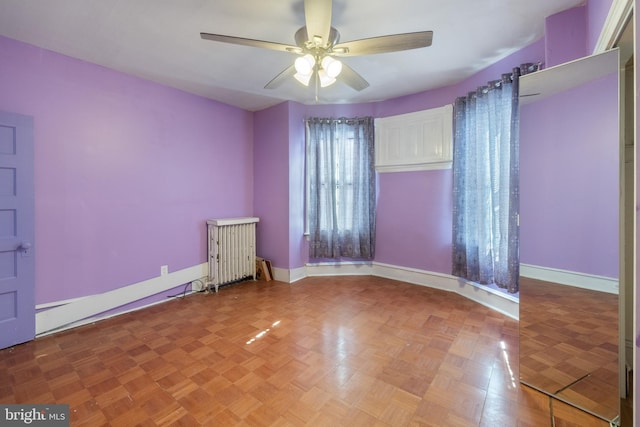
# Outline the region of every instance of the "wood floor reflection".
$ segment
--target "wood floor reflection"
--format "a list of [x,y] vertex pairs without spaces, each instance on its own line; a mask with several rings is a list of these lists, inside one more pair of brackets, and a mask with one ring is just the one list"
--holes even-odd
[[618,374],[618,295],[565,286],[522,277],[520,281],[520,326],[521,330],[520,353],[521,358],[520,371],[521,379],[525,382],[608,419],[614,419],[619,413]]
[[552,415],[549,398],[518,383],[518,322],[453,293],[375,277],[346,277],[338,278],[308,278],[291,285],[277,282],[247,282],[219,290],[219,294],[196,294],[0,351],[0,403],[69,403],[72,426],[172,426],[176,425],[247,426],[549,426],[561,419],[565,426],[601,426],[582,412],[558,407]]

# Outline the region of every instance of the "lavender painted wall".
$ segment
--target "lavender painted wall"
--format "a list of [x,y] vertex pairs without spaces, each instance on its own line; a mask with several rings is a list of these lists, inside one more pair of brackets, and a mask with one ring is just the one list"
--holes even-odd
[[613,0],[590,0],[587,4],[586,20],[587,24],[587,53],[592,54],[597,43],[601,33],[610,9],[613,3]]
[[[333,117],[370,115],[376,117],[384,117],[438,107],[451,103],[454,99],[523,63],[543,61],[545,56],[545,39],[541,39],[522,50],[518,51],[458,84],[382,102],[366,104],[314,105],[307,106],[289,103],[256,113],[256,186],[271,182],[270,201],[260,198],[260,192],[256,192],[256,209],[273,220],[273,226],[258,245],[267,256],[272,256],[275,266],[285,268],[299,268],[309,261],[307,243],[301,236],[301,222],[303,205],[304,190],[301,172],[303,168],[304,130],[302,118],[313,116]],[[377,214],[377,232],[376,261],[386,263],[444,273],[450,273],[451,217],[451,170],[424,172],[378,174],[379,196]],[[571,43],[560,39],[562,54],[573,59],[584,54],[584,42],[585,30],[584,7],[576,11],[555,17],[548,26],[551,32],[569,26],[574,26]],[[288,176],[288,191],[275,190],[275,184],[286,182]],[[278,129],[269,129],[270,125],[286,118],[290,126],[273,125]],[[277,236],[290,242],[286,253]],[[260,155],[258,144],[263,144],[270,151]],[[280,207],[271,213],[268,203],[275,203]],[[258,158],[269,159],[262,167]],[[582,36],[582,45],[575,41]],[[285,212],[284,205],[289,206],[289,212]]]
[[308,254],[308,248],[307,241],[304,235],[305,217],[304,203],[305,201],[305,189],[304,168],[305,150],[305,144],[304,109],[301,104],[290,102],[289,107],[289,164],[291,168],[289,175],[289,268],[293,269],[301,267],[307,262]]
[[158,276],[161,264],[173,271],[206,262],[205,220],[212,217],[253,215],[253,117],[251,113],[12,40],[0,37],[0,109],[34,116],[35,164],[36,300],[38,304],[99,293]]
[[[379,174],[380,191],[378,205],[377,250],[376,261],[389,264],[415,268],[447,274],[451,273],[452,171],[448,170],[405,173]],[[513,68],[523,63],[540,61],[544,51],[544,41],[541,40],[509,56],[456,85],[382,102],[377,111],[381,117],[433,108],[452,103],[457,96],[462,96],[502,74],[510,72]]]
[[377,105],[376,103],[364,103],[362,104],[348,104],[326,105],[308,105],[302,106],[304,117],[355,117],[372,116],[376,117]]
[[[383,263],[449,274],[451,270],[452,173],[450,169],[443,170],[403,173],[383,173],[378,175],[379,193],[377,215],[377,230],[376,261]],[[538,62],[543,54],[543,42],[539,41],[513,54],[467,79],[455,85],[381,102],[375,106],[375,117],[384,117],[438,107],[452,103],[456,97],[487,83],[503,73],[510,72],[513,67],[525,62]]]
[[289,192],[290,168],[296,168],[289,163],[289,103],[285,103],[254,113],[254,213],[261,219],[257,228],[257,255],[270,260],[275,268],[290,268],[289,255]]
[[547,68],[577,59],[587,55],[587,35],[586,6],[575,7],[547,17],[545,24],[545,32],[546,50],[545,67]]
[[[544,42],[541,40],[491,66],[470,78],[456,85],[378,103],[327,105],[306,105],[286,103],[255,113],[255,214],[261,218],[261,224],[258,228],[258,252],[273,261],[275,267],[293,269],[301,267],[308,261],[308,246],[303,234],[304,183],[303,179],[304,157],[304,117],[317,117],[366,116],[383,117],[438,107],[451,103],[455,98],[525,62],[538,62],[544,54]],[[435,171],[378,174],[378,193],[376,261],[391,264],[445,273],[450,273],[451,253],[451,169]],[[261,192],[260,187],[269,189]],[[288,119],[288,128],[284,125]]]
[[525,63],[537,63],[544,60],[544,52],[545,42],[543,38],[515,52],[457,84],[388,100],[369,106],[372,115],[376,117],[385,117],[433,108],[453,103],[456,97],[465,95],[470,91],[475,91],[478,86],[486,85],[489,81],[494,80],[502,74],[511,72],[513,68]]
[[449,274],[451,269],[452,213],[452,176],[451,169],[418,172],[386,173],[379,175],[379,189],[377,219],[376,261],[383,263]]
[[[377,216],[377,230],[376,261],[383,263],[419,269],[447,274],[451,273],[452,181],[452,173],[451,169],[433,171],[393,173],[378,174],[379,194]],[[541,40],[509,56],[456,85],[416,94],[382,102],[376,109],[378,117],[382,117],[433,108],[452,103],[455,99],[511,70],[523,63],[539,61],[543,54],[544,42]]]
[[615,73],[587,84],[521,107],[520,172],[521,211],[520,216],[520,254],[522,263],[614,278],[618,278],[619,176],[619,161],[617,76]]
[[[206,242],[199,223],[208,217],[250,215],[260,216],[258,252],[279,267],[298,268],[307,261],[306,241],[301,237],[303,197],[302,165],[304,129],[301,118],[311,116],[340,116],[369,115],[382,117],[441,106],[523,62],[538,62],[544,53],[541,40],[458,84],[379,103],[353,105],[309,106],[287,103],[253,114],[3,38],[4,56],[15,58],[0,65],[6,95],[0,102],[3,109],[35,115],[36,125],[47,142],[37,154],[37,206],[49,216],[40,215],[36,228],[40,231],[39,250],[46,253],[63,241],[64,256],[39,258],[39,276],[64,285],[54,292],[50,286],[39,285],[39,303],[103,291],[156,276],[159,264],[169,264],[172,271],[205,261]],[[441,189],[450,187],[450,170],[379,175],[378,238],[378,261],[447,273],[449,269],[450,221],[451,194]],[[428,240],[410,238],[416,234],[411,224],[401,229],[396,219],[409,217],[426,223],[417,232]],[[101,279],[87,288],[75,283],[89,281],[97,274]],[[50,228],[50,221],[62,225]]]

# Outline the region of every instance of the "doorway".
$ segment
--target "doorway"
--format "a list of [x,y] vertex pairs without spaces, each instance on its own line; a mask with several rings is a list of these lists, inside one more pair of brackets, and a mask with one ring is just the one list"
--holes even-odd
[[5,348],[34,339],[35,335],[35,304],[34,213],[33,118],[13,113],[0,112],[0,348]]

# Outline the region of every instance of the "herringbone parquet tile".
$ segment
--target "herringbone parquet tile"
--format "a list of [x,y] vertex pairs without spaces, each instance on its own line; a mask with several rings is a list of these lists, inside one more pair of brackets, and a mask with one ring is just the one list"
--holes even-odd
[[196,294],[46,337],[0,352],[0,403],[69,403],[72,426],[344,426],[550,426],[549,398],[518,384],[518,322],[452,293],[375,277],[343,277],[339,278],[308,278],[291,285],[277,282],[247,282],[221,289],[218,294]]

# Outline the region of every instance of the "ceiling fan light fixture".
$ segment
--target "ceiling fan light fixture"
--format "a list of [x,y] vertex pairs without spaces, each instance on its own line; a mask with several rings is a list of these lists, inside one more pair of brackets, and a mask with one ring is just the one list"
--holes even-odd
[[311,54],[307,54],[303,56],[296,59],[294,65],[297,72],[302,75],[308,75],[309,77],[312,75],[315,64],[315,59]]
[[302,74],[298,72],[299,73],[294,74],[294,78],[299,81],[299,82],[305,86],[308,86],[311,78],[312,77],[312,73],[306,74]]
[[325,69],[322,69],[318,71],[318,77],[320,81],[320,86],[324,88],[325,87],[329,86],[336,82],[335,78],[328,75]]
[[333,57],[343,57],[387,53],[427,47],[432,44],[433,31],[421,31],[373,37],[341,43],[339,30],[331,26],[333,4],[335,0],[296,0],[304,4],[304,25],[294,33],[295,45],[291,45],[263,40],[200,32],[200,38],[207,40],[292,53],[299,55],[293,65],[289,65],[266,85],[264,89],[274,89],[280,86],[284,80],[293,76],[304,85],[308,87],[313,77],[317,95],[317,90],[320,86],[325,87],[334,83],[339,75],[342,82],[353,89],[359,91],[369,87],[369,83],[349,66],[343,64]]
[[342,69],[342,65],[341,61],[335,59],[329,56],[325,56],[321,62],[322,67],[326,72],[329,77],[334,79],[341,73]]

